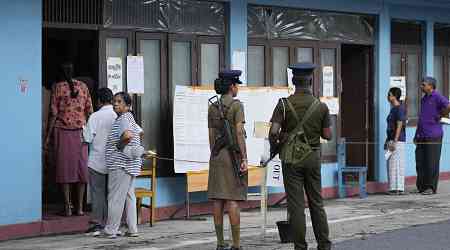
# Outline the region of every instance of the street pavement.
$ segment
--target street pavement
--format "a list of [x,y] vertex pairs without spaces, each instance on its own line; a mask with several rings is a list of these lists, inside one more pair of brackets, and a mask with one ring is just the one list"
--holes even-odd
[[338,250],[362,250],[360,249],[369,250],[397,250],[401,249],[414,250],[446,250],[450,249],[450,221],[446,221],[444,222],[410,227],[403,229],[401,229],[386,233],[345,241],[337,244],[333,249]]
[[[327,200],[325,204],[330,226],[330,236],[334,245],[333,249],[394,249],[398,250],[407,249],[450,249],[450,222],[450,181],[445,181],[440,183],[438,194],[430,196],[411,194],[399,196],[377,195],[371,195],[366,199],[352,198]],[[0,250],[27,250],[68,249],[79,250],[84,249],[111,250],[164,250],[177,249],[200,250],[215,249],[215,234],[211,216],[200,216],[188,221],[184,220],[169,220],[156,222],[152,228],[147,225],[139,225],[140,237],[136,238],[101,239],[82,234],[61,235],[0,242]],[[261,228],[262,222],[260,210],[253,210],[243,211],[241,217],[241,227],[242,245],[245,250],[276,249],[284,250],[293,249],[293,244],[281,244],[275,222],[286,219],[286,207],[270,208],[264,236]],[[308,222],[307,233],[307,240],[311,249],[316,246],[310,222],[309,211],[305,210]],[[226,238],[231,238],[227,218],[225,222]]]

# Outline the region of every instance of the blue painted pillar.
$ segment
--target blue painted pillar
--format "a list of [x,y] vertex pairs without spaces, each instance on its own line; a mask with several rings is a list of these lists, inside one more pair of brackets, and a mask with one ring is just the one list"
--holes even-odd
[[386,99],[386,95],[389,89],[391,61],[390,62],[391,55],[391,20],[389,10],[389,6],[385,5],[380,11],[378,21],[379,21],[378,25],[376,53],[376,66],[377,70],[376,79],[376,91],[375,95],[376,119],[378,129],[376,131],[376,136],[378,143],[376,148],[375,167],[376,165],[375,174],[376,181],[381,182],[387,182],[387,176],[386,161],[384,157],[384,152],[383,145],[385,138],[386,124],[385,120],[389,112],[389,105]]
[[426,21],[425,26],[425,48],[424,52],[425,64],[424,71],[425,69],[425,75],[430,76],[434,76],[434,22],[432,21]]
[[[228,42],[227,61],[227,65],[231,66],[233,59],[233,52],[245,52],[245,58],[247,58],[247,0],[230,0],[229,7],[229,18]],[[247,63],[245,59],[244,75],[246,75],[246,67]],[[243,82],[246,83],[246,77],[245,78]]]

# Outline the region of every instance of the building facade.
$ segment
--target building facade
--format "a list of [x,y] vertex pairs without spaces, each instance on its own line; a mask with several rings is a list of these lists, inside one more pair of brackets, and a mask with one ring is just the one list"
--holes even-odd
[[[146,147],[157,149],[160,155],[172,156],[171,114],[174,85],[204,85],[212,82],[220,68],[230,66],[234,51],[246,52],[247,86],[268,86],[287,85],[286,68],[288,64],[303,61],[312,61],[321,66],[314,76],[314,93],[319,96],[330,94],[341,99],[341,112],[333,117],[334,140],[323,146],[322,183],[326,197],[336,196],[337,176],[336,144],[342,136],[354,144],[348,144],[348,164],[369,165],[369,180],[373,191],[380,190],[387,181],[387,173],[383,147],[389,105],[386,99],[391,76],[404,76],[406,80],[408,112],[407,143],[412,141],[415,131],[420,98],[419,85],[422,76],[431,75],[438,79],[438,90],[448,97],[450,77],[450,17],[448,13],[450,5],[447,1],[403,0],[345,0],[339,1],[313,0],[245,0],[213,1],[176,0],[142,1],[138,0],[86,1],[38,0],[34,1],[18,0],[0,2],[0,32],[3,84],[7,105],[3,124],[4,138],[0,143],[3,149],[0,158],[4,171],[1,176],[0,227],[43,221],[43,203],[59,199],[50,183],[47,168],[42,162],[41,140],[45,115],[42,98],[48,84],[56,80],[56,66],[63,61],[70,60],[74,62],[78,76],[89,76],[95,80],[94,88],[106,86],[106,61],[108,57],[124,58],[129,54],[145,56],[145,95],[135,99],[134,107],[147,135]],[[157,201],[160,218],[185,205],[185,176],[174,174],[170,163],[161,163],[162,167],[158,179],[158,194]],[[449,136],[450,130],[446,127],[441,162],[441,177],[450,177]],[[406,181],[413,182],[415,174],[414,145],[409,143],[407,147]],[[332,66],[332,81],[324,81],[322,68]],[[194,194],[194,202],[206,202],[206,194]],[[272,194],[283,193],[282,189],[270,189]]]

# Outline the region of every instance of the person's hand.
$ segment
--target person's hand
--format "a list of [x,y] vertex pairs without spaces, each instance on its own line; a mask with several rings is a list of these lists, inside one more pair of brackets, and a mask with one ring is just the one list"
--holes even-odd
[[122,144],[127,145],[131,140],[133,136],[131,132],[131,131],[128,130],[126,131],[122,134],[121,139]]
[[45,139],[43,147],[43,150],[45,154],[48,154],[50,141],[50,137],[48,135]]
[[388,150],[392,152],[395,151],[396,147],[396,142],[394,141],[389,141],[388,146]]
[[240,172],[242,173],[246,173],[248,170],[248,163],[247,159],[243,159],[240,166]]

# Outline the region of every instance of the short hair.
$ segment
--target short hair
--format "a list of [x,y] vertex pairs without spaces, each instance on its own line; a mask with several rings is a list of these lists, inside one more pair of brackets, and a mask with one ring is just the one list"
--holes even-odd
[[432,77],[428,76],[424,77],[422,80],[422,82],[425,82],[432,85],[433,89],[436,89],[436,79]]
[[107,103],[111,103],[113,98],[113,92],[108,88],[101,88],[96,91],[96,94],[99,102],[103,103],[103,104]]
[[127,106],[131,106],[132,102],[131,96],[128,93],[124,92],[119,92],[115,94],[114,97],[119,96],[121,96]]
[[401,89],[397,87],[393,87],[389,89],[389,93],[393,96],[399,101],[401,97],[402,93],[401,94]]
[[310,87],[312,84],[312,78],[305,77],[299,76],[301,77],[294,76],[292,79],[293,85],[301,87]]

